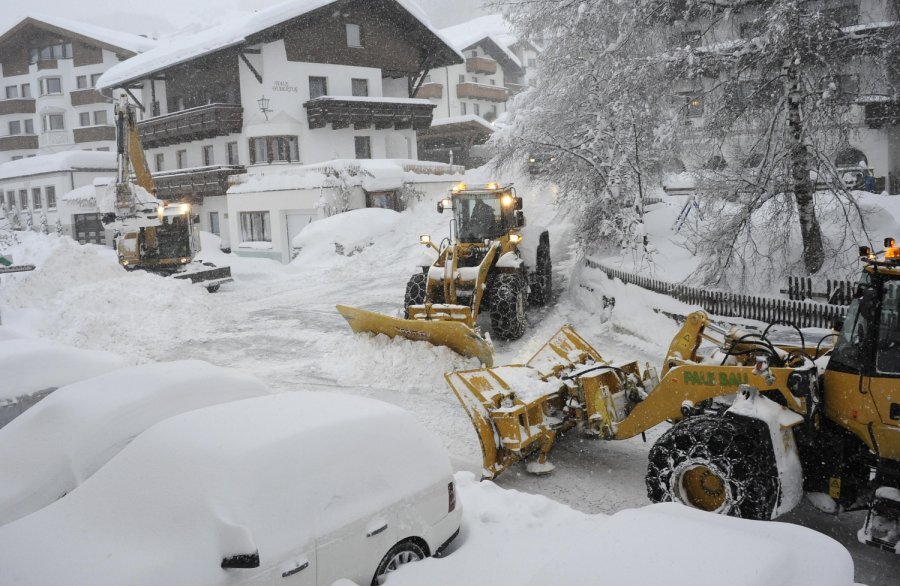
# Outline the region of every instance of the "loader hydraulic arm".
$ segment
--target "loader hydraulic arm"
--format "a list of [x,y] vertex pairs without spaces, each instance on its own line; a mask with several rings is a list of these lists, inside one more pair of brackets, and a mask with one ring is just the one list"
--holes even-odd
[[135,183],[150,193],[155,195],[155,187],[137,131],[135,107],[123,96],[116,105],[115,110],[117,121],[117,178],[116,183],[117,207],[121,210],[128,210],[128,213],[134,213],[135,199],[130,186],[129,175],[133,169],[135,176]]

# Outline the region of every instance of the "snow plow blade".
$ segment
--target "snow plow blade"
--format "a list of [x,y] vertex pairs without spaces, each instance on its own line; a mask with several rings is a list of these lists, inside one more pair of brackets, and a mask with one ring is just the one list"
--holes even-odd
[[453,372],[445,374],[445,379],[469,416],[476,430],[483,452],[483,478],[491,479],[531,453],[541,450],[537,462],[532,465],[532,471],[540,473],[552,469],[545,459],[559,431],[564,431],[557,418],[551,416],[562,389],[567,384],[563,377],[574,369],[584,365],[605,364],[599,353],[569,326],[564,326],[545,343],[525,365],[513,365]]
[[205,264],[201,266],[188,266],[185,270],[172,275],[177,279],[188,280],[193,284],[198,284],[206,288],[211,292],[217,291],[221,284],[233,281],[230,267],[217,267]]
[[462,355],[476,358],[489,367],[493,364],[494,352],[492,344],[480,336],[472,329],[462,322],[446,320],[426,320],[397,318],[374,312],[337,304],[336,309],[347,321],[355,333],[366,333],[383,334],[393,338],[398,336],[415,341],[425,341],[434,345],[445,346]]

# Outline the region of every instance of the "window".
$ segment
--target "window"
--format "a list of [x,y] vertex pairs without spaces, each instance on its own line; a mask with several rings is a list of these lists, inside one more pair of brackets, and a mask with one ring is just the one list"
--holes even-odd
[[314,99],[328,94],[327,89],[327,79],[324,77],[309,77],[309,87],[310,99]]
[[19,197],[20,209],[24,210],[28,208],[28,191],[22,188],[19,192]]
[[368,84],[368,79],[352,79],[352,96],[364,97],[369,95]]
[[92,88],[95,88],[99,79],[102,75],[102,73],[95,73],[97,74],[92,74],[90,77],[90,84]]
[[21,85],[21,94],[22,98],[30,98],[32,97],[30,84],[26,83]]
[[271,227],[270,223],[269,212],[258,211],[256,212],[240,212],[241,234],[241,238],[243,242],[261,241],[266,242],[271,242]]
[[161,172],[165,170],[164,159],[164,154],[160,153],[155,155],[155,166],[156,172]]
[[356,159],[371,159],[371,140],[369,136],[354,136],[355,144]]
[[472,82],[477,84],[478,83],[479,83],[478,77],[473,76],[472,78]]
[[19,97],[18,90],[18,86],[12,85],[5,88],[6,99],[14,99]]
[[495,79],[491,78],[489,80],[491,86],[496,85]]
[[107,113],[104,109],[100,111],[96,111],[93,113],[94,121],[94,125],[107,125]]
[[701,117],[703,114],[703,98],[699,96],[694,97],[686,97],[686,116],[691,118],[696,117]]
[[460,114],[462,115],[466,115],[467,113],[467,105],[465,102],[461,102],[460,105]]
[[60,94],[62,93],[61,78],[55,77],[51,78],[40,79],[41,95],[47,95]]
[[10,121],[8,125],[9,127],[9,135],[17,135],[21,134],[21,123],[18,121]]
[[57,43],[57,44],[39,47],[35,48],[31,48],[29,54],[31,63],[36,63],[40,61],[63,59],[72,58],[72,43]]
[[471,57],[473,58],[477,58],[478,56],[478,51],[476,50],[472,50],[471,53]]
[[227,165],[239,165],[238,144],[237,142],[228,142],[227,145]]
[[56,205],[55,186],[46,186],[45,190],[47,201],[47,207],[50,209],[56,209]]
[[465,75],[461,74],[458,77],[458,83],[464,83],[465,81]]
[[5,197],[2,191],[0,191],[0,209],[4,210],[8,210],[7,205]]
[[84,127],[86,126],[90,126],[90,112],[83,112],[79,114],[79,122],[80,126]]
[[297,136],[270,136],[268,137],[258,137],[250,139],[250,150],[251,164],[269,163],[276,162],[295,162],[299,161]]
[[210,232],[217,235],[220,235],[219,212],[209,212],[210,226]]
[[362,48],[361,35],[361,30],[360,25],[354,24],[345,24],[346,31],[347,43],[347,47]]
[[87,80],[87,76],[83,75],[76,77],[76,85],[77,89],[87,89],[88,85]]
[[60,113],[58,114],[47,114],[42,117],[43,125],[43,132],[56,131],[60,131],[65,129],[64,120],[64,115]]
[[843,100],[855,98],[859,91],[859,80],[857,75],[851,74],[842,74],[824,78],[823,83],[824,89],[829,91],[831,98],[837,100]]
[[187,167],[187,150],[177,150],[176,153],[176,169],[182,169]]
[[210,166],[214,165],[214,149],[213,145],[206,145],[202,147],[202,157],[204,166]]
[[534,67],[536,66],[536,62],[535,58],[528,58],[527,63],[527,67]]
[[16,206],[15,197],[15,192],[13,191],[7,191],[6,194],[6,198],[9,206],[13,208],[17,207]]
[[42,194],[40,188],[32,188],[32,197],[33,205],[35,209],[42,209],[43,205],[42,204]]
[[475,116],[480,115],[480,105],[476,103],[473,106]]

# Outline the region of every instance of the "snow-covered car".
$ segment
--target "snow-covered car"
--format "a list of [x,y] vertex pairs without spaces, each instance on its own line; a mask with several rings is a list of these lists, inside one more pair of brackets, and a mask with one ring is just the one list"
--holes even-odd
[[[136,436],[156,423],[183,412],[222,403],[270,394],[263,383],[252,376],[197,360],[187,360],[122,368],[61,387],[0,430],[0,525],[16,520],[48,505],[76,488],[120,451]],[[57,353],[61,359],[86,359],[81,369],[72,370],[73,375],[96,371],[103,362],[92,362],[89,352],[51,346],[49,351]],[[44,364],[43,370],[67,370],[65,360],[49,368]]]
[[373,400],[331,393],[292,392],[222,404],[177,415],[146,430],[79,488],[52,505],[0,528],[0,584],[229,584],[330,585],[343,578],[367,586],[404,563],[439,553],[458,533],[461,518],[448,456],[441,442],[403,409]]
[[46,339],[21,337],[8,328],[0,327],[0,424],[1,428],[58,388],[68,384],[105,373],[126,365],[123,358],[108,352],[72,348]]

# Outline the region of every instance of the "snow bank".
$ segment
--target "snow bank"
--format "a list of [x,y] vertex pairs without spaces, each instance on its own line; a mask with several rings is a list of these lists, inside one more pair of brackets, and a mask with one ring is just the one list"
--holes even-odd
[[441,443],[407,412],[382,402],[331,393],[297,392],[257,398],[200,409],[169,418],[144,432],[78,489],[40,511],[0,528],[0,581],[42,584],[206,584],[233,583],[235,575],[219,567],[223,557],[256,551],[272,571],[313,545],[312,540],[356,520],[368,520],[385,507],[434,484],[450,480],[450,465]]
[[357,253],[372,245],[376,238],[394,230],[401,221],[401,214],[392,210],[376,208],[366,208],[341,213],[322,220],[310,223],[293,239],[292,246],[296,249],[300,249],[300,255],[292,262],[297,263],[326,259],[336,254],[347,256]]
[[[198,361],[180,361],[125,368],[60,388],[0,430],[0,525],[28,515],[75,489],[140,433],[157,422],[180,413],[220,403],[260,396],[269,393],[264,385],[254,377]],[[63,367],[45,368],[45,370],[64,373]],[[89,355],[89,351],[69,351]],[[0,357],[4,349],[0,342]]]
[[108,352],[85,350],[68,347],[48,340],[29,338],[14,338],[4,339],[5,334],[0,333],[0,375],[2,379],[0,386],[0,405],[19,396],[62,386],[99,375],[125,366],[125,359]]
[[450,555],[405,566],[390,576],[390,586],[489,584],[493,586],[612,584],[619,586],[690,586],[710,582],[741,586],[784,586],[800,584],[823,586],[852,586],[854,568],[848,550],[830,538],[803,527],[770,521],[752,521],[720,516],[669,503],[622,511],[612,516],[583,514],[544,497],[500,488],[490,481],[476,482],[471,472],[459,472],[456,476],[464,516],[462,532]]
[[23,232],[20,243],[13,245],[10,251],[18,263],[37,265],[33,272],[4,275],[0,289],[0,309],[6,322],[27,330],[37,336],[49,338],[78,347],[113,351],[134,361],[157,356],[162,349],[181,340],[197,338],[196,323],[211,323],[217,304],[205,290],[186,281],[162,277],[141,271],[127,272],[118,265],[115,253],[111,248],[92,245],[81,245],[68,238]]

